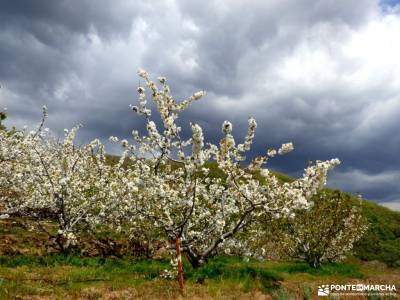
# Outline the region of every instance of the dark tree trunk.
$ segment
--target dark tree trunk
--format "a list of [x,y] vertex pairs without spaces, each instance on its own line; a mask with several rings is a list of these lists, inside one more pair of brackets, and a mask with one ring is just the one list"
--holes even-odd
[[186,251],[186,255],[188,259],[188,260],[193,268],[195,269],[199,267],[200,266],[200,262],[196,257],[190,256]]

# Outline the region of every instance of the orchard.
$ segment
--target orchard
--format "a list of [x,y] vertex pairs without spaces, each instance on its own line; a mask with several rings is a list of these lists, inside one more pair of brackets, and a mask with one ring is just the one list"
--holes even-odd
[[[291,225],[291,231],[281,231],[281,247],[289,247],[292,258],[309,259],[308,251],[317,243],[320,236],[311,229],[315,227],[315,217],[323,214],[335,224],[335,220],[345,216],[340,228],[330,235],[329,249],[323,249],[320,255],[312,261],[316,267],[324,260],[342,260],[365,229],[359,210],[341,205],[340,199],[320,200],[316,209],[312,198],[326,186],[328,171],[341,163],[337,158],[326,161],[318,161],[304,169],[303,177],[284,183],[266,166],[276,155],[285,155],[293,150],[293,143],[286,142],[278,149],[265,148],[264,152],[252,159],[248,158],[255,136],[257,124],[255,119],[249,117],[247,133],[243,141],[234,140],[232,123],[226,120],[221,126],[221,139],[217,145],[206,142],[200,125],[194,121],[190,122],[191,136],[185,138],[179,123],[180,114],[198,101],[206,94],[202,91],[196,92],[181,103],[173,99],[165,77],[158,77],[158,84],[150,79],[146,71],[139,69],[138,73],[146,85],[138,87],[139,103],[131,106],[131,110],[146,124],[146,131],[143,135],[134,129],[130,140],[109,137],[111,141],[121,145],[122,153],[117,163],[107,163],[107,154],[101,141],[96,139],[89,143],[78,146],[74,141],[80,126],[64,131],[63,140],[53,136],[45,126],[47,108],[43,106],[43,119],[36,131],[8,130],[2,125],[0,131],[0,181],[2,218],[17,214],[34,219],[39,230],[45,231],[61,252],[66,253],[79,246],[79,237],[86,232],[95,232],[100,228],[110,228],[117,231],[126,230],[127,238],[149,238],[167,243],[171,258],[171,270],[166,270],[163,276],[178,277],[182,290],[184,285],[183,255],[194,268],[204,265],[211,257],[221,254],[236,254],[264,259],[268,258],[268,250],[260,244],[270,223],[264,220],[284,220]],[[57,225],[57,233],[48,232],[43,223],[50,220]],[[215,176],[211,168],[217,168],[222,176]],[[323,209],[336,206],[340,206],[339,210]],[[7,116],[2,112],[1,121]],[[339,211],[339,215],[329,215]]]

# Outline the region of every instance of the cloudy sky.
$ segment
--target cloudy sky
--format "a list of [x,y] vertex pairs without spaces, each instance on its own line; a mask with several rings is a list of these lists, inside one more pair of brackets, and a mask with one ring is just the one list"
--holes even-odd
[[237,138],[244,137],[248,116],[255,116],[259,125],[254,153],[293,140],[296,150],[289,155],[271,162],[271,167],[295,176],[301,173],[308,160],[340,158],[343,164],[330,176],[329,185],[354,193],[359,192],[365,197],[400,211],[400,1],[354,0],[316,0],[204,1],[59,0],[0,0],[0,108],[7,107],[9,116],[6,125],[33,126],[39,122],[42,104],[48,105],[50,115],[47,126],[56,132],[80,123],[84,125],[79,137],[82,142],[99,136],[105,142],[110,135],[128,137],[133,127],[142,127],[142,122],[129,110],[128,105],[137,101],[136,89],[139,83],[135,71],[140,67],[145,68],[153,77],[166,76],[176,97],[180,99],[198,90],[206,90],[207,96],[186,112],[181,121],[184,126],[191,119],[202,125],[208,139],[215,142],[220,136],[220,124],[224,119],[232,120]]

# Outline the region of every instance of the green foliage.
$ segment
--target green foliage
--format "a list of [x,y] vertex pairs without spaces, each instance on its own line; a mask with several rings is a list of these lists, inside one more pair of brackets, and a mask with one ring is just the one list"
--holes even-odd
[[366,201],[363,201],[363,214],[367,219],[369,223],[369,227],[366,233],[362,239],[356,243],[354,248],[356,256],[363,260],[371,261],[372,260],[377,260],[382,261],[391,266],[396,267],[400,267],[400,212],[396,212],[377,204]]

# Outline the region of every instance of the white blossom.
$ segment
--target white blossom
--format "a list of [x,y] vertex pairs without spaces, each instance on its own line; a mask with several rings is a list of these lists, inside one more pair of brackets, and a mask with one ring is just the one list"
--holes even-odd
[[282,144],[281,148],[278,151],[279,154],[282,155],[286,154],[294,150],[293,143],[289,142],[289,143]]
[[222,132],[225,134],[230,134],[232,131],[232,123],[231,123],[228,121],[224,121],[222,125]]

